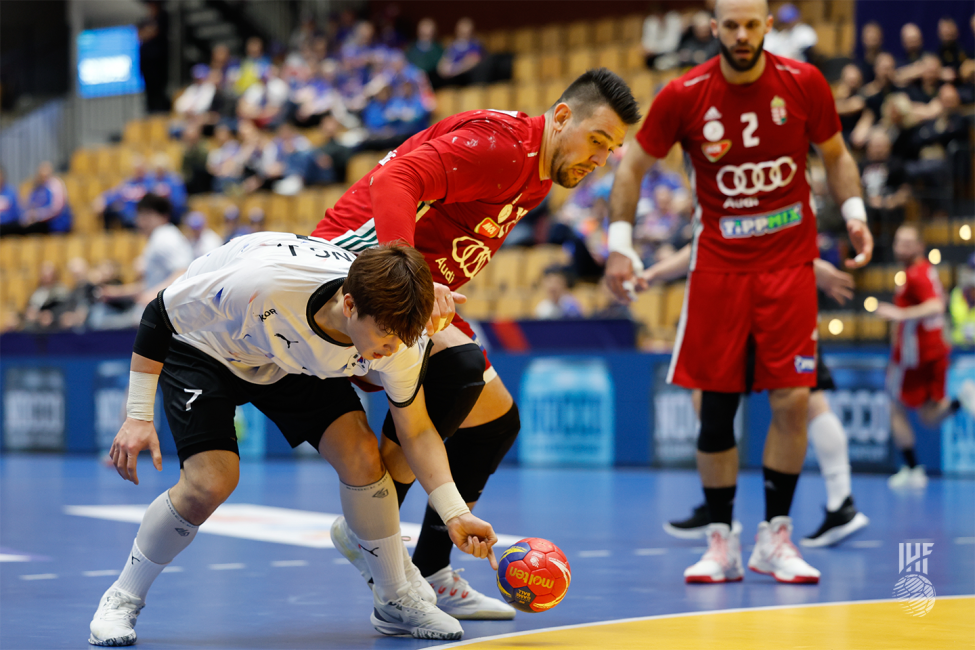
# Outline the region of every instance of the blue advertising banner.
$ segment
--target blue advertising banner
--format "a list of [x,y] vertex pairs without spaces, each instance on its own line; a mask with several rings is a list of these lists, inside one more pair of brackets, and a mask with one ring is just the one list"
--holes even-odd
[[82,97],[88,98],[137,93],[144,91],[144,83],[140,71],[139,45],[136,26],[131,25],[81,31],[77,40],[78,55],[78,89]]

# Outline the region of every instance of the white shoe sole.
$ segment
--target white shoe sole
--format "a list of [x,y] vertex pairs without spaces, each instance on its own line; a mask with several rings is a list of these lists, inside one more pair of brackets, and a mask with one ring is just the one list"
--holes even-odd
[[421,627],[412,627],[408,625],[391,621],[387,621],[378,615],[378,611],[374,609],[370,617],[371,622],[376,630],[383,634],[393,636],[408,635],[418,639],[439,640],[460,640],[463,636],[463,631],[457,632],[446,632],[439,630]]
[[96,640],[94,635],[90,635],[88,643],[95,646],[110,647],[121,647],[134,645],[137,640],[137,636],[134,631],[131,635],[127,635],[123,637],[119,637],[103,640]]
[[804,538],[800,540],[800,544],[805,547],[820,547],[831,546],[838,543],[855,532],[865,527],[869,524],[869,518],[861,512],[857,512],[853,519],[841,526],[835,527],[826,532],[818,538]]
[[748,565],[749,569],[757,573],[771,576],[778,582],[789,584],[818,584],[820,580],[819,576],[788,575],[775,572],[771,566],[762,562],[756,562],[753,564],[751,560]]

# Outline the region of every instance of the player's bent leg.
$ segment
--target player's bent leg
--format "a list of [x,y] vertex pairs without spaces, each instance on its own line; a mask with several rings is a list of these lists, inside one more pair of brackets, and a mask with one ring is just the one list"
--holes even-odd
[[802,546],[817,547],[834,545],[869,524],[869,519],[855,508],[851,488],[851,470],[849,461],[847,436],[838,417],[832,412],[822,390],[813,390],[809,398],[809,412],[808,435],[817,457],[826,487],[827,501],[824,523],[813,534],[800,540]]
[[908,419],[904,404],[898,399],[891,400],[890,419],[891,430],[896,447],[903,456],[905,463],[898,472],[888,478],[888,486],[893,489],[924,489],[927,484],[927,478],[924,466],[917,463],[915,452],[915,437],[913,429]]
[[135,644],[137,637],[134,628],[138,616],[145,604],[145,599],[151,585],[166,566],[194,540],[199,527],[235,489],[239,475],[239,458],[232,452],[221,450],[210,450],[193,455],[184,462],[179,482],[170,490],[160,494],[146,510],[130,554],[117,581],[104,593],[91,623],[89,643],[100,646],[125,646]]

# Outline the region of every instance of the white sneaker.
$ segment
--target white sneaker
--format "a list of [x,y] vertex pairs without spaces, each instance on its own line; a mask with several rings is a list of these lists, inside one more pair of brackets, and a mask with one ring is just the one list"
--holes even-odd
[[912,469],[905,465],[895,474],[888,478],[888,486],[892,489],[924,489],[928,481],[925,469],[923,465],[918,465]]
[[685,570],[684,575],[686,583],[716,583],[741,581],[743,576],[740,542],[738,533],[726,524],[722,523],[711,523],[706,528],[705,536],[708,540],[708,549],[701,560]]
[[753,571],[773,576],[777,581],[787,583],[803,583],[818,584],[821,573],[804,561],[801,555],[791,541],[792,521],[789,516],[776,516],[769,522],[760,522],[756,539],[756,545],[747,566]]
[[[334,546],[357,568],[372,590],[374,582],[369,567],[362,554],[358,539],[354,532],[349,528],[346,520],[341,515],[333,522],[330,532]],[[437,597],[433,589],[412,562],[411,557],[403,544],[404,566],[407,580],[411,587],[424,600],[434,605],[437,603]]]
[[145,605],[144,600],[118,589],[115,582],[103,595],[90,625],[90,634],[89,643],[98,646],[108,646],[115,647],[132,645],[136,643],[137,636],[134,628],[139,614]]
[[454,618],[465,620],[469,619],[482,620],[509,620],[515,617],[515,609],[501,600],[489,597],[477,591],[464,579],[459,575],[464,569],[455,570],[450,565],[426,578],[436,594],[436,606]]
[[382,602],[374,591],[374,609],[370,619],[376,630],[385,635],[409,635],[419,639],[448,640],[460,640],[463,635],[463,629],[458,621],[420,597],[415,590],[409,589],[406,594],[393,601]]
[[962,381],[962,383],[958,392],[957,398],[965,411],[967,411],[971,417],[975,418],[975,381],[969,380]]

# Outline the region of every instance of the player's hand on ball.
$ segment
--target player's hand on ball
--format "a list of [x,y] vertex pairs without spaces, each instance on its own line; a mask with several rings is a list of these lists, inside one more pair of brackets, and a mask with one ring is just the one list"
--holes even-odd
[[851,269],[864,267],[871,260],[874,246],[872,235],[865,221],[857,219],[851,219],[846,222],[850,241],[857,253],[856,257],[851,260],[846,260],[845,266]]
[[487,558],[493,570],[497,570],[498,566],[493,547],[497,541],[497,537],[491,525],[469,513],[450,519],[447,523],[448,533],[453,543],[464,552],[481,559]]
[[144,449],[149,448],[153,464],[158,471],[162,471],[162,460],[158,438],[153,423],[132,418],[126,418],[111,447],[109,454],[119,475],[125,480],[129,480],[138,485],[137,468],[138,454]]
[[449,287],[435,282],[434,285],[434,294],[435,294],[433,311],[431,317],[426,326],[428,335],[432,336],[446,328],[451,322],[456,312],[454,304],[464,304],[467,300],[466,295],[451,291]]

